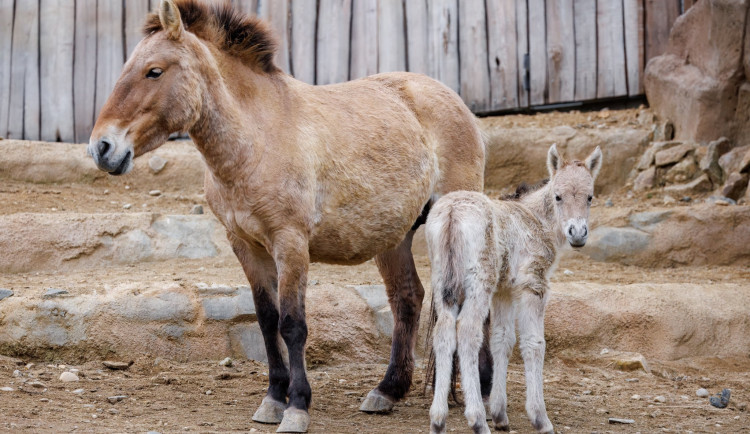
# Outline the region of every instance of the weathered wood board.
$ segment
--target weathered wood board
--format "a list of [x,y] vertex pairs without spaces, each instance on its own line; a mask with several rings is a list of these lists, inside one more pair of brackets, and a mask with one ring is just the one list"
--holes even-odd
[[315,84],[316,49],[317,0],[291,0],[291,29],[290,42],[291,48],[290,69],[292,74],[298,79],[311,84]]
[[504,0],[487,0],[487,20],[488,60],[490,84],[490,107],[494,110],[519,107],[518,95],[518,69],[516,19],[516,2]]
[[548,83],[548,103],[554,103],[572,101],[575,96],[575,45],[573,0],[548,0],[546,4],[546,39]]
[[15,23],[24,23],[20,25],[13,25],[12,48],[8,132],[8,138],[17,139],[40,140],[40,90],[39,67],[39,2],[33,1],[17,1],[15,11]]
[[349,68],[351,8],[351,0],[320,0],[319,7],[317,33],[316,78],[317,84],[327,84],[347,81],[349,77]]
[[45,30],[40,33],[40,85],[41,107],[41,137],[47,140],[70,142],[74,141],[73,73],[75,4],[67,0],[40,0],[40,27]]
[[458,93],[460,88],[459,71],[458,40],[458,5],[457,0],[433,0],[428,2],[427,8],[428,14],[428,74],[440,81]]
[[13,28],[14,6],[14,0],[0,0],[0,137],[7,137],[8,133],[8,124],[10,97],[12,40]]
[[406,37],[404,29],[404,6],[402,0],[379,0],[378,5],[377,41],[378,45],[378,72],[403,71],[406,69]]
[[574,99],[580,101],[596,99],[597,87],[597,39],[596,16],[596,0],[574,0],[575,52],[576,57],[575,78],[575,92]]
[[490,95],[486,90],[490,88],[489,69],[487,47],[486,21],[484,5],[484,0],[463,0],[459,9],[459,24],[460,86],[460,94],[467,105],[473,112],[490,110]]
[[627,95],[627,82],[625,64],[624,33],[623,24],[623,10],[621,1],[597,0],[597,33],[598,37],[597,64],[597,98],[606,98]]
[[352,6],[350,71],[349,78],[354,79],[363,77],[377,73],[378,67],[378,0],[352,0]]

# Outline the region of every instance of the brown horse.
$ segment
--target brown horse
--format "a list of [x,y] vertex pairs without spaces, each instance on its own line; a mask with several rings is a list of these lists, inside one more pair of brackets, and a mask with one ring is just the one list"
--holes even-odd
[[[308,427],[311,390],[306,378],[304,355],[307,330],[304,305],[309,262],[314,261],[341,264],[356,264],[374,258],[384,280],[395,322],[390,363],[384,378],[362,404],[362,411],[387,412],[410,388],[414,362],[412,356],[424,291],[417,275],[410,249],[415,228],[425,220],[431,202],[453,190],[480,190],[483,185],[484,146],[474,117],[454,92],[426,76],[407,73],[383,74],[347,83],[313,87],[282,73],[273,62],[275,43],[267,27],[255,18],[240,15],[226,5],[205,4],[190,0],[163,0],[157,13],[148,16],[144,38],[135,49],[95,125],[88,149],[98,167],[114,175],[128,173],[137,157],[162,145],[171,133],[187,130],[206,161],[205,189],[208,205],[226,228],[229,241],[250,282],[269,363],[269,391],[252,419],[267,423],[280,423],[279,432],[304,432]],[[282,345],[287,346],[288,364],[284,359]]]

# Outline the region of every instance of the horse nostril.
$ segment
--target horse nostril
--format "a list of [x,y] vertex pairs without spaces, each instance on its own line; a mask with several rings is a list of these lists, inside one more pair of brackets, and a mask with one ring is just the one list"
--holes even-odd
[[570,236],[574,236],[573,232],[573,228],[574,227],[570,226],[568,232]]
[[102,139],[98,144],[97,146],[97,150],[100,157],[101,157],[105,156],[108,151],[112,148],[112,146],[106,139]]
[[587,228],[588,227],[584,227],[583,230],[583,237],[586,237],[588,233]]

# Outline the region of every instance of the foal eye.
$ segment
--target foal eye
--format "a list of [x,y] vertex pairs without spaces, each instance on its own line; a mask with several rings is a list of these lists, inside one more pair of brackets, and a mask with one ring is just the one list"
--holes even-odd
[[160,77],[164,71],[160,68],[151,68],[146,75],[147,79],[148,78],[154,79]]
[[593,198],[593,196],[588,196],[588,202],[591,203]]
[[557,202],[561,202],[562,200],[562,199],[559,195],[555,195],[555,199]]

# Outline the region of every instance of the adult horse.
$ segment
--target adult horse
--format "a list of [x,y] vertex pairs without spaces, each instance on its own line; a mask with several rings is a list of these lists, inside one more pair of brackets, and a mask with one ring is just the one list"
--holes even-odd
[[[163,0],[157,12],[148,16],[143,39],[135,49],[95,125],[88,150],[99,168],[114,175],[128,173],[137,157],[162,145],[171,133],[187,130],[206,161],[205,191],[208,204],[227,231],[228,239],[250,282],[269,363],[269,388],[253,419],[264,423],[280,423],[279,432],[303,432],[308,427],[311,390],[306,378],[304,355],[307,332],[304,304],[309,262],[316,261],[340,264],[358,264],[374,257],[385,284],[395,323],[390,362],[383,380],[367,397],[361,410],[375,412],[387,411],[409,390],[413,369],[413,352],[424,291],[417,275],[410,249],[414,232],[437,197],[454,190],[480,190],[483,185],[484,147],[474,117],[454,92],[426,76],[406,73],[383,74],[342,84],[312,87],[281,72],[273,62],[275,43],[267,27],[256,18],[240,15],[227,5],[205,4],[192,0]],[[282,344],[288,351],[288,367],[283,357]]]

